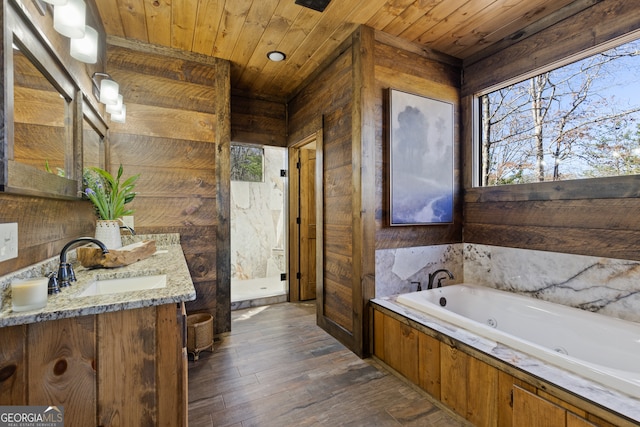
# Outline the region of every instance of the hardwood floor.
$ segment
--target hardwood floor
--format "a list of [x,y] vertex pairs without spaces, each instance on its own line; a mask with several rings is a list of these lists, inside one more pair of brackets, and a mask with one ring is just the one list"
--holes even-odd
[[265,426],[287,427],[292,426],[464,426],[469,425],[434,405],[428,396],[392,374],[373,359],[361,360],[315,324],[315,303],[283,304],[239,310],[232,313],[232,332],[216,345],[213,353],[202,352],[198,361],[189,361],[189,427],[230,426],[234,427]]

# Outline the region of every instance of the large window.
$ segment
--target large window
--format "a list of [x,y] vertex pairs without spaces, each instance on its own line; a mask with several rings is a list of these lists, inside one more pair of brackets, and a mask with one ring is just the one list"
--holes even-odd
[[480,114],[478,146],[480,154],[479,184],[483,186],[640,174],[640,41],[634,41],[483,95],[478,98]]

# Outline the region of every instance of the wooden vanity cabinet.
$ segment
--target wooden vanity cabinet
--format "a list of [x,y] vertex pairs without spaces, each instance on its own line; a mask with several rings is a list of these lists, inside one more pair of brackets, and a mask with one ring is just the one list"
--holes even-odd
[[187,363],[184,304],[180,303],[120,311],[0,328],[0,405],[55,405],[64,407],[65,425],[80,426],[187,426]]
[[[376,309],[373,314],[374,322],[374,355],[407,379],[421,388],[475,426],[484,427],[550,427],[554,426],[569,427],[586,427],[590,426],[607,427],[637,425],[612,413],[602,410],[576,396],[571,396],[571,403],[553,395],[548,390],[553,387],[533,378],[529,380],[526,374],[515,376],[513,369],[499,367],[500,363],[496,360],[491,363],[492,358],[461,345],[445,335],[432,331],[426,334],[427,328],[415,325],[401,316],[384,313]],[[612,422],[600,417],[605,416]]]
[[465,353],[394,318],[375,310],[374,315],[374,354],[397,372],[439,400],[452,410],[477,426],[498,426],[498,375],[499,371]]

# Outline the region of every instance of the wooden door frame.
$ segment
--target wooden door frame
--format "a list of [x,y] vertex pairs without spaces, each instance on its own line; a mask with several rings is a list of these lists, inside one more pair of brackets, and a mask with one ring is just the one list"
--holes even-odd
[[316,145],[315,192],[316,224],[316,301],[321,301],[322,287],[321,283],[322,273],[321,265],[322,255],[322,207],[322,166],[322,128],[288,147],[289,189],[288,203],[289,255],[288,275],[289,279],[289,302],[300,302],[300,290],[297,276],[299,261],[299,248],[300,234],[297,222],[299,203],[299,189],[300,172],[296,164],[300,159],[299,153],[303,146],[315,141]]

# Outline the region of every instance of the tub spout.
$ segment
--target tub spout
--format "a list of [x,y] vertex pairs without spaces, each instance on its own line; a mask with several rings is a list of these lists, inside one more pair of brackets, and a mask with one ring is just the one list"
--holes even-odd
[[[447,273],[447,274],[450,279],[454,279],[453,275],[449,270],[445,269],[439,269],[434,272],[429,274],[428,278],[428,282],[427,289],[432,289],[434,284],[434,281],[436,277],[439,273]],[[441,281],[446,277],[442,277],[438,279],[436,287],[440,288],[442,285]]]

